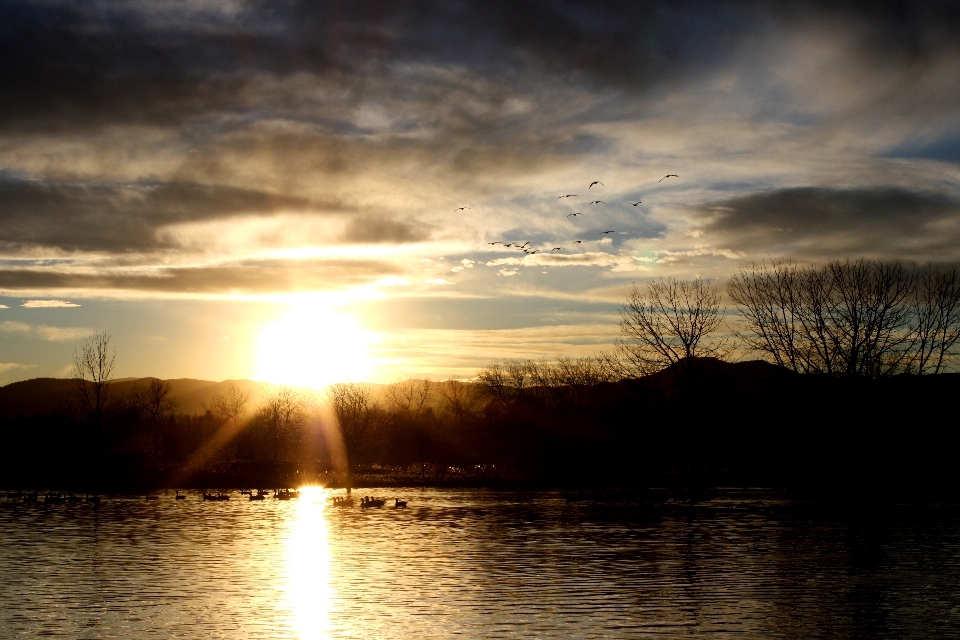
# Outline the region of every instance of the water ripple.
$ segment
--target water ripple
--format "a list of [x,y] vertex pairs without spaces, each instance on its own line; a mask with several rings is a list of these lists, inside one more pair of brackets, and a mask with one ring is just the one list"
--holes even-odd
[[334,508],[328,492],[317,490],[292,500],[202,502],[196,493],[179,502],[166,495],[156,502],[113,497],[98,505],[0,502],[0,637],[141,638],[446,638],[453,637],[628,638],[911,637],[949,634],[960,626],[960,512],[956,505],[900,506],[855,510],[787,499],[765,492],[731,492],[697,504],[566,503],[560,494],[459,490],[410,491],[408,509]]

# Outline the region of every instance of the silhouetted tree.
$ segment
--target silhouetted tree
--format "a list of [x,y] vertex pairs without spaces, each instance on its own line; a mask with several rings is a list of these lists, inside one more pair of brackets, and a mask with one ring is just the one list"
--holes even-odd
[[274,463],[279,461],[281,453],[289,450],[290,446],[298,443],[301,435],[300,430],[306,421],[306,407],[304,399],[297,391],[289,387],[284,386],[278,388],[266,398],[258,413],[258,418],[266,427],[270,435],[273,452],[272,458]]
[[149,383],[136,387],[131,393],[130,401],[134,402],[145,419],[152,423],[157,423],[174,412],[178,405],[177,401],[170,397],[171,385],[167,382],[154,378]]
[[355,460],[366,458],[377,451],[383,442],[385,414],[381,407],[373,400],[369,389],[362,384],[354,383],[338,383],[331,386],[328,393],[333,410],[338,422],[343,442],[347,452],[348,466],[352,466]]
[[933,373],[940,373],[950,357],[954,355],[954,349],[960,339],[960,275],[956,266],[937,267],[928,263],[918,270],[915,291],[911,301],[914,307],[915,345],[912,367],[918,374]]
[[437,386],[441,401],[440,406],[443,413],[452,416],[460,430],[464,429],[468,423],[477,417],[477,411],[482,401],[479,386],[475,384],[451,379],[440,382]]
[[628,294],[626,302],[621,309],[621,335],[616,344],[618,355],[628,371],[634,375],[646,375],[689,357],[723,357],[727,354],[725,342],[707,339],[722,323],[720,291],[707,279],[681,280],[663,277],[649,283],[644,292],[634,285]]
[[203,408],[210,411],[218,419],[224,422],[231,421],[236,424],[239,425],[245,413],[246,404],[249,400],[249,394],[233,384],[230,384],[224,392],[216,395],[212,398],[209,403],[204,403]]
[[743,329],[736,334],[748,348],[767,354],[776,363],[802,373],[815,373],[847,377],[875,377],[907,372],[940,371],[960,335],[960,281],[954,268],[941,269],[928,265],[920,269],[908,268],[899,262],[861,260],[833,261],[823,266],[798,266],[788,260],[746,264],[729,282],[728,291],[743,321]]
[[76,393],[81,405],[82,410],[88,419],[92,421],[95,427],[100,427],[101,419],[109,399],[109,388],[115,361],[115,350],[111,351],[109,347],[110,336],[105,330],[87,337],[79,352],[74,352],[74,366],[73,377]]
[[532,361],[523,359],[511,359],[513,360],[496,361],[478,372],[478,380],[485,392],[504,406],[515,405],[523,401],[527,389],[533,381],[533,374],[537,364]]
[[393,409],[402,413],[408,420],[415,421],[419,419],[427,406],[433,382],[427,379],[411,379],[387,386],[385,394]]

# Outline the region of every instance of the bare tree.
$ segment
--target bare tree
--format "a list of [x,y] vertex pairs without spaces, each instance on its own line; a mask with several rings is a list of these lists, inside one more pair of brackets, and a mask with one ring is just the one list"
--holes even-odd
[[136,406],[139,413],[153,423],[157,423],[163,418],[171,414],[178,406],[178,402],[170,397],[172,386],[167,382],[153,378],[149,383],[135,388],[131,394],[131,400]]
[[479,383],[487,394],[497,400],[502,404],[506,405],[509,401],[508,378],[505,366],[500,361],[496,361],[479,371],[477,376]]
[[729,282],[728,291],[743,322],[743,328],[737,335],[748,348],[767,354],[775,362],[798,372],[853,377],[875,377],[913,371],[920,373],[940,370],[960,336],[960,282],[955,269],[939,270],[929,265],[917,270],[896,262],[862,260],[833,261],[823,266],[800,267],[787,260],[745,265]]
[[111,351],[109,347],[110,336],[105,330],[87,337],[79,352],[74,352],[74,366],[73,377],[76,392],[84,412],[93,422],[98,427],[109,398],[109,388],[115,361],[115,350]]
[[361,458],[375,451],[382,444],[383,434],[384,413],[378,404],[374,402],[368,388],[359,383],[338,383],[331,386],[328,392],[334,413],[340,426],[341,434],[348,456],[348,464],[353,459]]
[[432,383],[429,379],[410,379],[389,386],[385,391],[387,398],[395,410],[399,411],[407,418],[414,421],[420,418],[429,400]]
[[297,391],[290,387],[283,386],[278,388],[267,397],[259,412],[261,420],[265,422],[270,434],[273,444],[273,462],[276,463],[280,458],[281,453],[297,442],[301,436],[300,429],[306,421],[306,402]]
[[534,383],[534,378],[537,368],[537,364],[531,360],[518,359],[496,361],[478,372],[478,380],[486,393],[505,405],[516,404],[522,401],[528,387]]
[[937,267],[929,263],[918,270],[915,290],[912,301],[914,312],[915,349],[913,353],[912,368],[917,374],[940,373],[950,357],[954,354],[954,349],[960,337],[960,275],[956,266]]
[[621,337],[617,342],[618,354],[634,375],[646,375],[677,362],[684,358],[709,356],[722,357],[727,353],[724,342],[706,339],[722,325],[721,292],[706,279],[682,280],[662,277],[650,283],[643,292],[634,284],[621,310]]
[[249,400],[249,394],[233,384],[230,384],[224,392],[216,395],[211,398],[209,404],[205,403],[202,405],[205,410],[209,410],[218,420],[225,422],[231,421],[236,424],[240,423],[245,413],[247,404]]
[[458,427],[462,429],[470,419],[474,417],[482,401],[479,385],[450,379],[438,383],[438,392],[443,400],[441,405],[444,412],[452,415],[456,421]]

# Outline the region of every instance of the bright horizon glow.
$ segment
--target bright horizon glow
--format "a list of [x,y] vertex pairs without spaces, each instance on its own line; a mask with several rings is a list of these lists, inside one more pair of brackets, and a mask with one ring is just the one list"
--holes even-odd
[[369,380],[373,372],[373,364],[368,348],[375,340],[372,334],[361,329],[353,317],[330,310],[323,302],[314,299],[296,301],[283,317],[263,328],[259,337],[257,357],[256,379],[265,382],[322,388],[338,382],[356,382]]

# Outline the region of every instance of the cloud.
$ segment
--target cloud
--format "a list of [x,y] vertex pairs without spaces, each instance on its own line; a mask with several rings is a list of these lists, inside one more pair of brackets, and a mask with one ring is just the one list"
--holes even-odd
[[410,222],[394,220],[382,217],[358,216],[350,219],[343,236],[343,241],[358,243],[389,243],[394,244],[418,242],[429,239],[429,233],[421,226]]
[[518,275],[519,271],[516,269],[503,268],[497,271],[497,275],[500,276],[506,276],[506,277]]
[[26,308],[67,308],[78,307],[82,305],[62,300],[27,300],[19,306]]
[[590,267],[608,267],[615,271],[629,271],[647,268],[637,262],[641,259],[623,253],[615,254],[600,252],[583,252],[585,253],[563,254],[551,253],[537,254],[520,258],[515,257],[495,259],[484,263],[488,266],[510,265],[521,266],[548,266],[561,267],[565,266]]
[[713,202],[698,208],[697,212],[703,220],[702,228],[708,238],[720,240],[734,251],[789,253],[793,252],[812,256],[864,254],[913,255],[956,255],[960,240],[960,200],[938,193],[912,191],[900,188],[872,188],[850,189],[803,187],[759,192]]
[[4,305],[0,304],[0,308],[4,309],[8,309],[9,307],[6,305]]
[[22,369],[26,369],[35,367],[37,365],[26,365],[15,363],[0,363],[0,374],[4,374],[11,371]]
[[438,285],[450,285],[454,283],[445,279],[439,278],[437,279],[429,279],[423,281],[427,284]]
[[30,268],[18,269],[0,269],[0,289],[11,290],[63,289],[68,290],[97,290],[106,289],[163,293],[249,294],[314,290],[328,290],[343,286],[368,284],[385,276],[396,276],[401,272],[398,267],[386,262],[373,260],[323,259],[317,260],[247,260],[219,265],[192,267],[164,267],[132,271],[104,270],[96,272]]
[[250,189],[182,183],[110,185],[91,183],[80,184],[8,179],[0,178],[0,245],[55,247],[64,250],[104,250],[124,252],[177,246],[177,242],[171,236],[157,233],[163,228],[171,225],[253,215],[271,215],[284,211],[308,211],[319,212],[342,211],[343,207],[335,202],[310,202],[306,199]]
[[62,342],[76,340],[87,336],[91,334],[92,330],[86,328],[70,327],[56,327],[44,325],[33,325],[25,323],[12,321],[0,322],[0,332],[25,335],[38,338],[45,341]]

